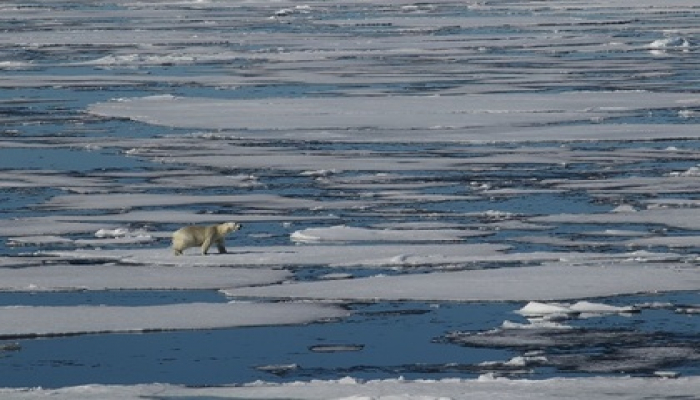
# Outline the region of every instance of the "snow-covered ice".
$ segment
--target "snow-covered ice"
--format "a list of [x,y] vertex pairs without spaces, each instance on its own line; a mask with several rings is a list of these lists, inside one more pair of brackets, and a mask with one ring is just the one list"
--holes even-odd
[[451,400],[482,398],[514,400],[539,399],[543,400],[560,399],[564,396],[573,399],[604,400],[622,399],[629,400],[644,398],[667,399],[692,396],[700,390],[700,378],[662,379],[616,378],[607,377],[593,378],[535,380],[517,380],[499,379],[485,376],[481,379],[475,380],[445,379],[441,380],[424,379],[420,380],[395,379],[363,381],[351,378],[329,381],[295,382],[284,384],[271,384],[259,382],[237,387],[218,387],[192,388],[161,384],[126,386],[112,386],[90,385],[56,389],[26,389],[22,390],[0,389],[0,394],[9,400],[31,400],[44,398],[77,400],[109,397],[120,400],[134,400],[146,397],[188,397],[215,398],[219,397],[261,399],[284,399],[293,398],[313,400],[336,400],[365,399],[388,400]]
[[[530,267],[507,267],[489,270],[479,270],[412,275],[371,277],[346,281],[307,282],[274,286],[225,290],[226,294],[232,296],[245,296],[314,299],[338,299],[359,301],[378,300],[469,301],[557,300],[610,296],[654,291],[675,290],[700,290],[700,272],[693,268],[687,268],[682,264],[650,264],[630,262],[599,265],[566,265],[569,263],[554,263]],[[602,274],[606,279],[600,280]]]
[[631,306],[625,307],[615,306],[587,301],[579,301],[573,304],[559,303],[546,303],[531,301],[516,312],[528,318],[541,318],[548,320],[566,317],[586,315],[590,316],[595,315],[620,314],[633,313],[639,310]]
[[[661,93],[631,92],[592,92],[585,93],[561,94],[557,96],[529,94],[418,97],[414,96],[367,97],[360,101],[356,98],[267,100],[263,101],[219,100],[162,96],[128,99],[93,105],[88,111],[101,116],[128,118],[143,122],[192,129],[271,131],[294,131],[297,139],[300,131],[343,131],[347,141],[365,139],[352,134],[354,130],[372,128],[386,132],[384,136],[377,138],[383,141],[465,140],[464,131],[478,128],[476,132],[492,132],[482,141],[523,140],[566,140],[587,138],[584,133],[574,136],[563,130],[540,132],[513,129],[520,125],[542,125],[617,117],[643,110],[670,107],[687,107],[700,105],[700,97]],[[622,130],[618,135],[608,132],[607,139],[624,138]],[[263,113],[268,117],[262,119],[256,116]],[[435,130],[435,134],[425,135],[429,130]]]
[[[429,264],[441,266],[457,263],[477,262],[486,259],[507,259],[508,255],[501,254],[509,246],[493,244],[413,244],[408,248],[402,244],[359,244],[350,246],[339,244],[304,246],[285,245],[287,246],[246,247],[238,246],[229,248],[228,253],[205,257],[197,255],[181,257],[172,255],[169,248],[122,250],[103,250],[49,251],[45,253],[77,260],[110,260],[128,264],[220,266],[276,267],[281,265],[295,266],[362,267],[388,267],[417,266]],[[556,255],[543,255],[542,258],[556,258]],[[352,237],[340,241],[353,242]]]
[[227,304],[192,303],[150,306],[73,306],[63,307],[59,306],[43,307],[13,306],[0,308],[0,338],[14,338],[104,333],[147,332],[173,330],[202,329],[216,329],[236,327],[307,323],[330,318],[339,318],[347,315],[346,311],[329,306],[297,303],[276,303],[278,304],[236,302]]
[[44,291],[116,290],[166,290],[205,289],[214,290],[252,285],[261,285],[281,282],[292,277],[288,271],[262,268],[253,269],[180,266],[179,268],[142,266],[136,267],[105,265],[54,265],[36,266],[20,268],[0,268],[0,291],[29,291],[33,292]]

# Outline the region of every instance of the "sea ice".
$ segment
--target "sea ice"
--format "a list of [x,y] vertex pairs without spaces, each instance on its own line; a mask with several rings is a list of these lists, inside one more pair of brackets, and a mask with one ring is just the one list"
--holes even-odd
[[140,230],[135,231],[124,228],[119,228],[115,229],[101,229],[95,232],[95,236],[99,238],[114,237],[139,237],[148,236],[147,232]]
[[277,283],[291,278],[289,271],[261,268],[250,269],[240,268],[220,268],[183,266],[176,268],[140,266],[134,267],[111,265],[53,265],[18,268],[0,268],[0,291],[71,291],[94,290],[150,290],[217,289]]
[[210,329],[252,326],[298,324],[347,316],[348,312],[331,306],[306,303],[247,303],[238,302],[229,304],[211,303],[195,303],[149,306],[122,307],[118,306],[74,306],[30,307],[26,306],[0,307],[0,338],[34,337],[99,333],[126,332],[143,332],[177,330]]
[[686,49],[690,47],[690,42],[686,38],[678,36],[661,39],[656,40],[648,46],[652,49],[665,49],[682,48]]
[[[115,214],[87,215],[76,216],[68,215],[55,215],[48,217],[39,217],[23,220],[38,224],[44,223],[48,224],[69,222],[79,220],[85,223],[91,221],[105,221],[122,224],[129,223],[180,224],[213,224],[233,220],[237,222],[275,222],[291,224],[298,222],[309,222],[339,219],[332,215],[314,215],[310,216],[281,214],[273,210],[266,211],[262,210],[250,214],[232,213],[200,213],[193,211],[172,209],[174,210],[136,210]],[[169,236],[171,232],[166,234],[148,231],[153,236]]]
[[591,302],[587,301],[579,301],[579,302],[572,304],[569,308],[574,311],[582,313],[591,314],[619,314],[634,313],[640,311],[634,307],[627,306],[623,307]]
[[0,221],[0,237],[9,237],[32,236],[36,237],[41,236],[54,236],[75,233],[93,233],[101,229],[118,229],[116,224],[111,226],[103,223],[88,223],[68,221],[60,221],[54,218],[45,219],[38,217],[25,218],[10,220],[4,219]]
[[550,304],[538,302],[530,302],[525,306],[516,312],[527,317],[541,317],[546,316],[552,314],[561,314],[566,315],[579,313],[570,308],[563,305],[555,304]]
[[35,236],[13,237],[7,238],[7,246],[15,247],[22,246],[34,245],[39,246],[67,246],[74,245],[75,241],[70,239],[59,236],[53,235],[39,235]]
[[103,194],[65,195],[54,197],[40,207],[49,210],[128,210],[134,208],[153,206],[179,206],[199,204],[221,204],[234,205],[256,209],[270,210],[285,209],[304,209],[323,208],[332,209],[336,207],[340,207],[345,203],[321,202],[312,199],[286,198],[282,196],[268,194],[246,195],[174,195],[152,194],[137,194],[133,193],[125,194],[110,193],[112,194]]
[[[650,208],[633,212],[619,212],[619,210],[608,213],[568,214],[553,214],[528,218],[528,221],[535,223],[559,223],[582,224],[627,224],[648,225],[650,224],[692,230],[700,228],[700,214],[694,208]],[[669,241],[677,240],[682,241],[682,238],[674,237],[670,237]],[[635,239],[635,241],[640,241],[643,239]],[[646,238],[645,241],[652,238]]]
[[621,307],[587,301],[579,301],[573,304],[557,303],[544,303],[531,301],[516,312],[528,318],[542,318],[546,320],[556,319],[562,316],[568,318],[584,314],[586,316],[610,314],[621,314],[637,312],[640,311],[633,307]]
[[[229,129],[259,131],[340,130],[349,132],[353,129],[373,128],[387,130],[386,140],[392,140],[390,131],[400,131],[404,140],[425,141],[416,134],[422,130],[461,131],[476,127],[496,127],[505,134],[500,140],[513,140],[512,128],[519,125],[545,125],[583,119],[591,119],[648,109],[661,108],[682,104],[687,107],[693,102],[700,102],[696,97],[666,93],[630,92],[561,93],[556,96],[533,94],[496,94],[453,97],[449,96],[440,97],[392,96],[390,100],[380,97],[367,97],[359,101],[355,98],[338,97],[318,99],[228,100],[158,96],[125,99],[92,105],[88,111],[98,116],[128,118],[147,123],[185,128],[220,130]],[[539,135],[550,140],[566,140],[566,137]],[[436,140],[445,139],[439,135],[429,135]],[[498,141],[500,137],[491,135],[490,140]],[[257,118],[262,112],[267,116],[263,119]],[[522,140],[538,140],[534,136]],[[412,139],[405,138],[408,133]]]
[[700,272],[680,264],[650,264],[629,262],[600,265],[568,265],[564,263],[527,267],[507,267],[489,270],[472,270],[426,274],[359,278],[347,281],[328,281],[297,283],[262,287],[224,290],[226,294],[233,297],[261,297],[311,299],[334,299],[367,301],[380,300],[465,301],[563,300],[671,290],[696,290],[700,288]]
[[672,379],[649,379],[626,377],[611,377],[532,380],[511,380],[486,375],[479,379],[469,380],[450,378],[440,380],[426,379],[411,380],[402,378],[366,381],[350,378],[335,380],[315,380],[308,382],[275,383],[255,382],[247,385],[215,387],[190,387],[162,384],[148,384],[128,386],[90,385],[53,389],[0,389],[3,398],[9,400],[35,400],[49,397],[56,400],[77,400],[101,398],[109,398],[117,400],[136,400],[150,397],[227,398],[266,399],[337,400],[346,399],[402,400],[487,399],[512,400],[560,400],[563,395],[572,400],[631,400],[643,398],[665,399],[672,398],[693,398],[700,390],[700,378],[695,377]]
[[428,244],[416,243],[407,248],[401,244],[364,244],[350,245],[330,244],[326,245],[280,246],[239,246],[230,248],[227,254],[219,254],[205,257],[197,255],[181,257],[173,256],[169,248],[149,249],[107,250],[47,251],[48,254],[79,260],[110,260],[130,264],[157,265],[262,267],[297,266],[361,267],[399,267],[429,265],[440,266],[481,261],[494,257],[508,257],[501,252],[507,250],[509,246],[490,244],[472,244],[466,243]]

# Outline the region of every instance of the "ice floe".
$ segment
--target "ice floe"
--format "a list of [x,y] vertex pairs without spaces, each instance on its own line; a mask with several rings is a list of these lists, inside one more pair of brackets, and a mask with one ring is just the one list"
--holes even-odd
[[541,266],[504,268],[414,275],[371,277],[342,281],[330,281],[299,283],[255,288],[232,289],[223,291],[230,296],[243,296],[312,299],[375,300],[474,301],[555,300],[586,298],[669,290],[697,290],[700,286],[700,273],[682,264],[652,264],[628,262],[602,265],[582,265],[546,264]]
[[588,316],[614,314],[628,314],[640,311],[634,307],[622,307],[586,301],[579,301],[573,304],[554,303],[530,302],[516,312],[528,318],[541,318],[545,320],[551,320],[563,318],[569,318],[575,316],[579,317],[583,315]]
[[261,268],[249,269],[238,268],[234,269],[224,268],[190,267],[184,266],[176,268],[160,267],[129,267],[110,265],[53,265],[18,268],[0,268],[0,291],[27,291],[31,292],[46,291],[118,290],[164,290],[207,289],[211,290],[252,285],[260,285],[280,282],[292,277],[288,271]]
[[[619,115],[641,109],[667,108],[670,104],[687,106],[700,102],[697,97],[663,93],[617,92],[560,94],[555,97],[535,94],[481,95],[453,97],[449,96],[421,97],[410,96],[368,97],[359,102],[356,98],[304,99],[283,99],[259,101],[225,100],[163,96],[123,99],[111,102],[92,105],[88,110],[98,116],[128,118],[143,122],[176,127],[214,130],[293,131],[296,139],[300,139],[298,130],[346,131],[348,140],[364,139],[361,135],[353,134],[353,130],[370,128],[386,130],[378,139],[388,141],[399,140],[393,132],[400,131],[403,140],[425,141],[427,137],[421,132],[432,130],[437,132],[428,136],[433,140],[445,140],[451,136],[453,140],[465,140],[464,130],[480,127],[498,128],[504,135],[501,140],[567,140],[566,136],[551,136],[562,132],[542,132],[537,136],[523,136],[517,139],[514,127],[520,125],[549,124]],[[487,141],[499,141],[493,131]],[[256,118],[263,110],[267,118]],[[410,139],[405,136],[410,133]]]
[[64,221],[58,221],[52,218],[49,223],[46,219],[36,218],[27,218],[29,219],[0,220],[0,235],[5,237],[30,236],[63,235],[73,233],[93,233],[101,229],[117,229],[120,227],[116,224],[112,225],[101,223],[91,223]]
[[86,209],[119,210],[153,206],[168,206],[202,204],[224,204],[259,209],[288,209],[299,208],[303,209],[316,208],[332,209],[345,204],[330,202],[319,202],[312,199],[286,198],[282,196],[261,194],[255,195],[171,195],[149,194],[113,194],[93,194],[56,196],[40,206],[43,208],[55,210],[75,210]]
[[352,399],[395,400],[455,400],[469,398],[485,398],[509,400],[523,400],[536,398],[543,400],[559,400],[564,395],[571,399],[592,400],[605,400],[650,398],[663,399],[694,396],[700,389],[700,378],[649,379],[626,377],[579,378],[535,380],[513,380],[484,375],[481,379],[467,380],[454,378],[413,380],[401,378],[381,380],[363,380],[352,378],[283,383],[254,382],[248,385],[216,387],[190,387],[162,384],[145,384],[129,386],[109,385],[90,385],[53,389],[0,389],[0,395],[9,400],[24,400],[50,397],[59,400],[76,400],[100,398],[110,398],[118,400],[135,400],[147,397],[190,397],[213,398],[223,397],[257,399],[276,399],[291,398],[309,400],[348,400]]
[[249,326],[298,324],[346,316],[348,312],[331,306],[314,304],[282,303],[273,304],[236,302],[227,304],[207,303],[196,303],[148,306],[72,306],[34,307],[26,306],[0,307],[0,319],[1,323],[0,338],[10,338],[124,332],[141,332],[175,330],[210,329]]
[[[592,224],[639,224],[637,225],[649,224],[686,229],[697,229],[700,225],[700,216],[693,208],[648,208],[650,209],[639,210],[635,212],[617,212],[594,214],[579,215],[569,214],[556,214],[529,218],[528,220],[535,223],[568,223],[577,224],[581,223]],[[678,241],[683,239],[674,238]]]
[[416,243],[409,248],[401,244],[361,244],[350,246],[335,244],[312,246],[246,246],[230,247],[228,253],[205,257],[197,255],[181,257],[173,256],[169,248],[118,250],[107,249],[101,250],[47,251],[43,254],[59,256],[75,260],[110,260],[130,264],[159,265],[236,266],[266,266],[270,267],[289,266],[367,267],[399,267],[429,265],[440,266],[481,261],[482,259],[508,257],[500,252],[509,248],[505,245],[487,244],[428,244]]
[[70,239],[59,236],[53,235],[39,235],[35,236],[13,237],[8,238],[7,243],[8,246],[25,246],[29,245],[44,246],[67,246],[74,245],[75,241]]
[[[137,223],[144,224],[148,223],[159,224],[212,224],[233,219],[239,222],[276,222],[280,224],[309,223],[318,223],[337,220],[338,216],[319,214],[321,215],[291,215],[278,213],[274,210],[261,210],[250,213],[243,214],[204,212],[199,212],[188,210],[141,210],[137,209],[118,213],[110,214],[73,216],[74,215],[57,215],[49,217],[40,217],[17,220],[21,223],[36,224],[46,223],[57,224],[75,221],[92,222],[104,221],[103,226],[117,226],[113,228],[100,228],[104,229],[126,229],[120,224]],[[155,236],[159,233],[149,230],[148,234]],[[10,228],[6,228],[9,233]]]

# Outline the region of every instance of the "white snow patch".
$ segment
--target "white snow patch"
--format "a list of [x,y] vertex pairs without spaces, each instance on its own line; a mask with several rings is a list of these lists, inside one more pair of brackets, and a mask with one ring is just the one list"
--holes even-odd
[[573,329],[573,327],[562,323],[545,319],[534,319],[529,321],[526,323],[521,323],[509,321],[503,321],[501,328],[505,330],[566,330]]
[[540,317],[552,314],[563,314],[565,315],[578,313],[568,307],[558,304],[550,304],[538,302],[529,302],[528,304],[516,312],[524,316],[529,317]]
[[691,45],[689,40],[683,37],[679,36],[673,36],[675,37],[670,37],[653,41],[649,46],[652,49],[660,49],[679,48],[688,49]]
[[623,314],[636,312],[638,311],[636,308],[627,306],[623,307],[604,304],[586,301],[579,301],[579,302],[572,304],[569,308],[574,311],[582,313],[591,314]]
[[421,229],[373,229],[344,226],[334,226],[326,228],[310,228],[293,232],[290,237],[292,241],[299,242],[344,242],[371,241],[375,242],[390,241],[409,241],[413,242],[430,241],[455,241],[462,240],[466,237],[483,236],[489,234],[482,231],[457,230],[439,229],[441,230]]
[[607,229],[600,231],[594,231],[584,232],[583,235],[590,236],[596,236],[619,237],[638,237],[649,236],[653,234],[651,232],[639,231],[635,230],[615,229]]
[[580,301],[573,304],[559,303],[545,303],[532,301],[515,312],[524,316],[529,319],[535,319],[540,318],[544,320],[551,320],[566,319],[575,316],[587,317],[599,315],[612,314],[625,314],[637,312],[638,309],[631,307],[621,307],[586,301]]
[[118,228],[114,229],[101,229],[95,232],[95,236],[99,238],[143,238],[150,239],[152,238],[148,232],[144,230],[130,230],[126,228]]
[[620,213],[630,213],[639,211],[634,207],[634,206],[626,204],[622,204],[611,210],[611,212]]
[[676,177],[696,177],[700,176],[700,166],[693,166],[684,171],[678,172],[674,171],[674,172],[669,173],[669,176]]

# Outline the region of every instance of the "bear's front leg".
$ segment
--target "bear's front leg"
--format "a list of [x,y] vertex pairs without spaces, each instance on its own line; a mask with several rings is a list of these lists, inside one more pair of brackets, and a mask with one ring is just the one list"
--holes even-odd
[[224,254],[228,252],[227,251],[225,247],[225,241],[222,239],[221,239],[216,242],[217,246],[217,248],[220,254]]

